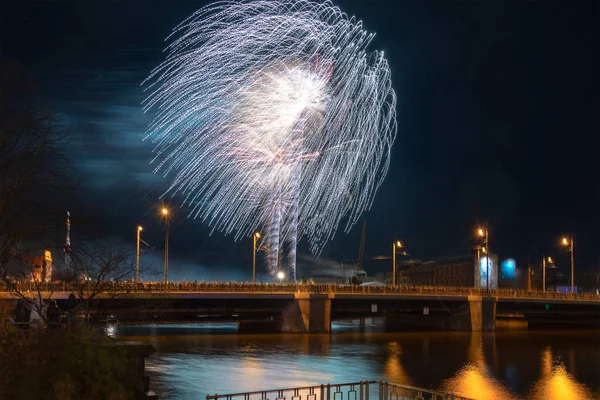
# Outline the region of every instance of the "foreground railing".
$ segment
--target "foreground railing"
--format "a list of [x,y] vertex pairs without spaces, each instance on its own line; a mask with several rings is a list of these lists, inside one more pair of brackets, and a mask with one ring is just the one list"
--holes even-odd
[[330,293],[347,294],[399,294],[449,296],[467,296],[471,295],[494,296],[505,298],[515,298],[600,301],[600,296],[594,293],[564,293],[516,290],[512,289],[480,289],[460,287],[426,286],[410,286],[404,285],[396,287],[388,286],[363,286],[344,284],[284,284],[263,283],[259,284],[228,282],[221,283],[197,282],[180,282],[167,284],[152,282],[135,283],[131,282],[103,282],[101,288],[85,282],[75,283],[59,282],[43,283],[19,282],[10,287],[0,284],[0,292],[13,292],[17,290],[21,292],[73,292],[77,293],[91,291],[109,293],[157,293],[161,292],[244,293],[282,293],[286,294],[297,293],[326,294]]
[[294,388],[270,390],[251,392],[220,395],[207,395],[205,400],[368,400],[372,397],[382,400],[471,400],[453,394],[440,392],[382,381],[361,381],[352,383],[334,384]]
[[379,400],[406,400],[410,399],[429,400],[473,400],[468,398],[449,393],[438,392],[409,386],[380,381],[379,384]]

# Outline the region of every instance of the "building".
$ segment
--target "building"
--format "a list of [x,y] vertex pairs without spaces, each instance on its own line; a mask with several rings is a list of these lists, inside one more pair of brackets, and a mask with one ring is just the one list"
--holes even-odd
[[33,259],[33,269],[31,273],[31,281],[44,282],[50,282],[52,279],[52,258],[50,250],[45,250],[43,255],[35,256]]
[[[415,260],[397,264],[397,285],[426,286],[448,286],[453,287],[498,288],[498,257],[495,255],[481,257],[478,264],[478,258],[477,254],[469,254],[460,256],[448,257],[425,262],[419,262]],[[388,276],[388,282],[391,282],[391,272]],[[489,281],[487,276],[489,270]]]
[[[410,275],[409,271],[411,266],[421,265],[423,263],[419,260],[411,259],[407,261],[405,260],[400,260],[396,261],[397,273],[396,281],[398,285],[410,285]],[[386,284],[391,285],[393,278],[392,272],[386,272],[385,280]]]
[[590,272],[585,272],[581,275],[575,277],[575,281],[576,285],[580,288],[580,291],[593,292],[600,291],[600,272],[594,271],[588,271]]

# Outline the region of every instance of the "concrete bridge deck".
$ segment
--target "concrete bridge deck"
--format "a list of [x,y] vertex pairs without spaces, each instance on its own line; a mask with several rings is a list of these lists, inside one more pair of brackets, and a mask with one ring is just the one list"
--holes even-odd
[[[594,294],[565,294],[503,290],[484,290],[468,288],[361,286],[340,285],[242,284],[212,284],[200,283],[170,284],[166,289],[160,284],[135,284],[131,283],[109,284],[99,290],[93,291],[93,287],[61,284],[43,284],[37,288],[22,286],[19,294],[32,298],[39,294],[45,299],[57,299],[61,308],[71,293],[84,299],[90,299],[90,312],[99,315],[113,315],[121,321],[154,321],[158,319],[177,321],[190,320],[197,321],[201,318],[232,319],[247,327],[252,323],[254,328],[272,330],[292,332],[330,332],[331,320],[374,317],[383,317],[391,330],[419,327],[447,330],[493,331],[498,325],[528,327],[532,323],[547,322],[560,323],[568,327],[573,323],[583,323],[600,328],[600,299]],[[13,300],[20,296],[13,291],[0,291],[0,299]]]
[[[142,290],[138,291],[120,290],[105,291],[93,296],[99,299],[163,299],[167,300],[172,299],[245,299],[249,300],[256,299],[284,299],[309,298],[316,295],[320,296],[324,295],[331,299],[347,300],[351,299],[364,300],[421,300],[468,301],[469,296],[478,296],[479,294],[469,294],[465,293],[453,294],[442,292],[436,293],[432,292],[418,293],[388,292],[384,293],[377,292],[309,293],[284,291],[254,292],[208,291],[195,291],[191,290],[181,291]],[[577,296],[573,297],[568,295],[563,297],[537,295],[519,295],[499,294],[489,290],[487,297],[491,297],[500,303],[522,303],[555,304],[587,304],[600,305],[600,300],[597,296],[589,297]],[[38,294],[44,299],[67,299],[71,293],[79,294],[78,292],[62,291],[42,291]],[[20,295],[13,292],[0,292],[0,299],[20,299]],[[30,298],[36,296],[39,292],[27,290],[19,293]],[[84,296],[89,296],[90,292],[84,292]]]
[[[136,283],[122,282],[104,284],[99,288],[92,285],[55,283],[35,285],[30,283],[19,284],[18,290],[21,294],[32,296],[38,293],[44,298],[66,299],[71,293],[88,295],[94,291],[98,293],[96,297],[108,299],[115,298],[149,299],[160,298],[170,299],[177,298],[185,298],[198,299],[207,298],[222,299],[226,298],[235,299],[286,298],[291,299],[310,294],[328,295],[330,299],[358,298],[369,299],[383,299],[396,298],[400,299],[467,300],[469,296],[493,297],[499,302],[526,302],[600,304],[600,296],[591,293],[575,294],[505,289],[484,289],[422,286],[418,287],[402,286],[398,287],[384,286],[322,285],[294,284],[207,283],[197,283],[189,282],[169,284],[167,288],[157,283]],[[0,298],[20,298],[15,291],[0,286]]]

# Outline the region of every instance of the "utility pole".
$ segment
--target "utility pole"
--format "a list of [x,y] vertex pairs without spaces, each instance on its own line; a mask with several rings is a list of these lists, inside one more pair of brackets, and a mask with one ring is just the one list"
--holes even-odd
[[165,241],[164,264],[164,289],[166,292],[168,283],[168,255],[169,233],[169,211],[166,207],[162,209],[162,213],[165,218]]
[[138,226],[137,231],[136,255],[136,260],[135,279],[135,283],[139,283],[139,277],[140,257],[140,237],[142,229],[143,229],[142,226]]
[[574,294],[574,243],[573,234],[571,234],[568,238],[566,237],[562,239],[562,244],[566,246],[568,246],[568,250],[570,251],[571,268],[571,293]]
[[571,255],[571,293],[574,294],[574,242],[572,234],[571,236],[571,246],[570,248],[571,252],[570,257]]
[[547,291],[546,290],[546,258],[544,255],[542,258],[542,281],[543,279],[542,286],[543,292]]
[[258,231],[253,234],[253,266],[252,279],[252,283],[254,284],[256,280],[256,264],[257,244],[257,240],[261,237],[259,232]]
[[392,258],[393,262],[392,277],[392,287],[396,287],[397,286],[396,277],[397,268],[396,263],[396,252],[397,248],[402,248],[402,242],[396,240],[393,244],[393,249]]
[[479,228],[477,232],[479,236],[483,238],[484,240],[484,246],[482,249],[482,253],[487,253],[486,260],[486,289],[490,290],[489,289],[490,283],[489,275],[490,271],[490,261],[491,253],[489,247],[489,233],[488,229]]

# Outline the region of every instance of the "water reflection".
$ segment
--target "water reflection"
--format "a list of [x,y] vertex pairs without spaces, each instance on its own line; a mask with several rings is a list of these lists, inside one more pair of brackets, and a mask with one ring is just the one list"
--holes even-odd
[[448,391],[475,399],[525,399],[536,400],[571,399],[591,399],[600,387],[600,339],[593,333],[534,332],[474,333],[465,332],[409,333],[388,333],[344,331],[329,335],[240,335],[228,330],[187,327],[160,327],[119,328],[120,339],[145,341],[154,344],[159,351],[147,361],[154,389],[165,399],[203,398],[207,393],[231,393],[288,387],[384,379],[397,383]]
[[[593,394],[586,386],[579,383],[575,380],[574,376],[568,373],[564,364],[557,358],[553,357],[551,347],[547,346],[544,350],[541,357],[541,378],[534,385],[529,396],[530,399],[539,400],[585,399],[590,399],[594,398]],[[574,366],[574,353],[571,349],[569,352],[569,363]]]
[[400,356],[402,353],[402,348],[398,342],[393,341],[387,344],[388,355],[384,367],[385,379],[391,382],[409,385],[412,385],[412,382],[405,369],[404,369],[400,360]]
[[111,324],[106,324],[103,330],[105,335],[112,338],[117,338],[118,334],[118,329],[117,325]]
[[[449,392],[465,397],[476,399],[503,400],[518,399],[518,397],[509,390],[500,382],[492,376],[489,368],[486,363],[483,347],[483,334],[480,332],[474,332],[471,336],[470,344],[468,350],[468,364],[462,368],[451,378],[447,380],[441,385],[443,390]],[[492,332],[491,337],[494,348],[493,354],[496,354],[494,335]]]
[[495,379],[487,374],[479,368],[471,364],[464,367],[452,378],[446,381],[442,386],[443,390],[465,397],[476,399],[503,400],[518,399],[519,397],[515,395],[508,390],[500,383]]

